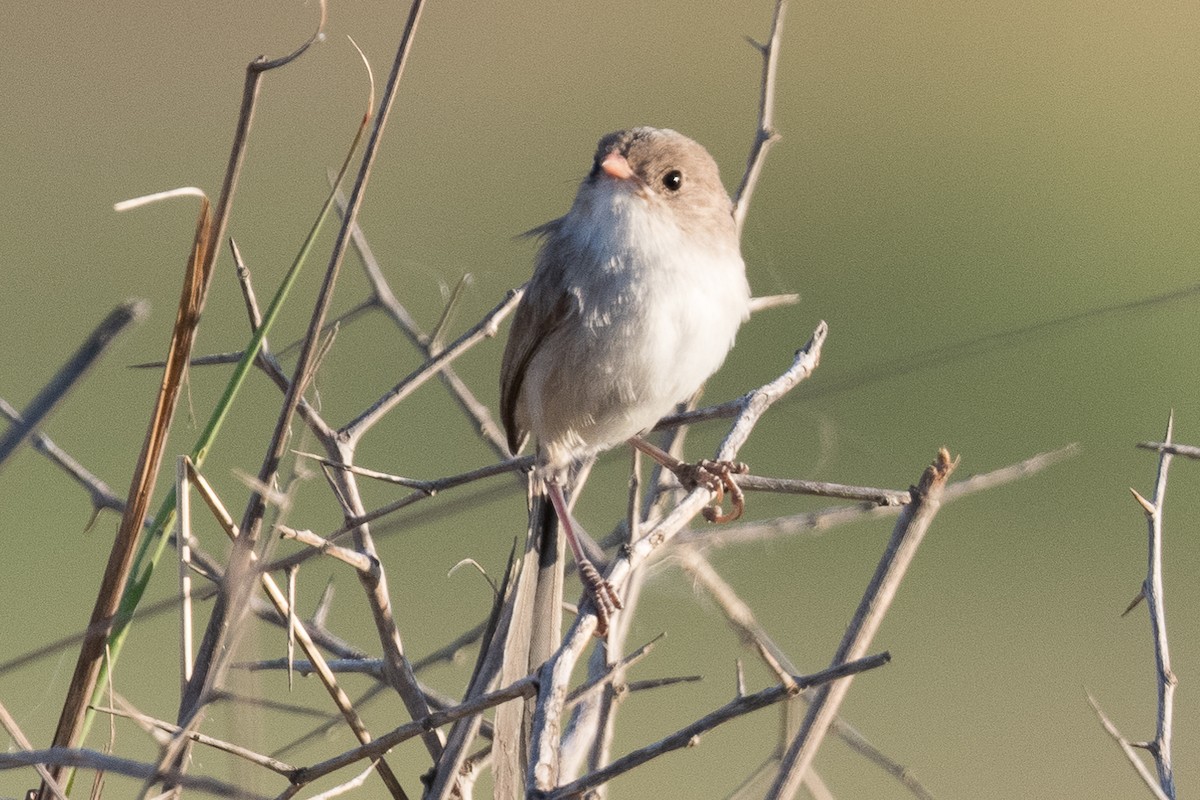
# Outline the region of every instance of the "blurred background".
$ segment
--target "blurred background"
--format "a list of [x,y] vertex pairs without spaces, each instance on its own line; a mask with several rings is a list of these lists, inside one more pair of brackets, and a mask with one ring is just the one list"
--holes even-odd
[[[1089,690],[1131,740],[1154,736],[1153,654],[1144,606],[1120,618],[1145,574],[1145,519],[1127,489],[1152,494],[1156,457],[1133,444],[1161,436],[1173,408],[1180,442],[1200,442],[1199,321],[1200,10],[1187,3],[1074,2],[793,4],[784,30],[777,102],[779,142],[770,155],[743,236],[754,293],[800,292],[801,303],[755,316],[705,398],[727,400],[778,375],[821,318],[831,326],[820,370],[764,419],[741,456],[760,474],[906,488],[943,444],[962,458],[958,479],[1077,441],[1080,455],[1032,478],[951,504],[940,513],[875,643],[894,663],[855,682],[843,715],[940,798],[1147,796],[1086,702]],[[6,14],[0,142],[0,396],[22,408],[111,307],[130,296],[149,299],[154,313],[122,338],[43,429],[124,497],[159,377],[128,365],[164,356],[197,207],[188,199],[117,215],[114,201],[186,184],[218,194],[248,60],[290,52],[314,27],[312,3],[280,0],[261,3],[18,4]],[[707,145],[735,189],[755,130],[761,59],[743,37],[766,38],[773,3],[432,3],[428,6],[360,220],[399,297],[428,330],[463,274],[474,276],[450,326],[455,336],[529,276],[534,244],[515,235],[564,212],[601,133],[641,123],[676,128]],[[346,36],[365,50],[382,87],[407,10],[403,4],[332,4],[326,42],[266,80],[231,227],[265,303],[291,261],[326,192],[326,168],[339,164],[367,101],[364,71]],[[83,628],[117,522],[107,513],[87,533],[88,497],[27,447],[0,472],[0,639],[4,661]],[[484,615],[491,591],[472,570],[448,571],[466,557],[498,575],[526,517],[517,486],[495,483],[447,494],[379,526],[380,544],[408,653],[423,656]],[[803,671],[826,667],[891,530],[890,520],[873,520],[827,532],[715,552],[712,559]],[[734,658],[745,658],[754,690],[771,681],[669,560],[656,568],[631,641],[670,634],[634,677],[703,673],[705,681],[632,698],[623,708],[617,753],[654,740],[733,696]],[[1177,677],[1176,762],[1180,791],[1200,784],[1198,669],[1200,466],[1177,459],[1166,504],[1166,613]],[[361,465],[426,479],[471,468],[493,458],[435,381],[394,412],[359,448]],[[763,710],[615,783],[616,796],[723,797],[771,750],[778,714]],[[326,418],[340,425],[417,365],[418,357],[383,319],[345,326],[315,388]],[[256,373],[205,468],[237,516],[247,492],[237,473],[256,473],[277,411],[279,394]],[[147,713],[174,720],[177,702],[175,618],[169,615],[137,625],[116,672],[117,688]],[[39,747],[49,743],[77,653],[73,645],[0,675],[0,698]],[[331,576],[338,591],[331,627],[365,649],[379,652],[357,582],[340,564],[311,562],[299,579],[305,614]],[[241,349],[248,329],[230,258],[223,254],[196,347],[203,353]],[[838,798],[907,798],[897,784],[831,740],[816,764]],[[583,524],[603,532],[623,511],[627,455],[603,460],[579,508]],[[186,452],[229,374],[223,367],[194,370],[168,453]],[[268,750],[303,734],[312,720],[269,716],[253,724],[217,709],[209,731]],[[279,348],[303,332],[325,255],[313,257],[272,341]],[[502,337],[474,349],[456,368],[493,408]],[[316,681],[302,681],[288,699],[283,675],[236,675],[235,687],[329,711]],[[295,526],[330,531],[338,519],[321,478],[314,476],[290,516]],[[752,495],[748,514],[761,519],[825,506],[822,502]],[[351,744],[343,728],[283,756],[306,764]],[[245,658],[283,655],[283,635],[258,627],[244,645]],[[343,311],[361,300],[366,284],[351,258],[334,306]],[[254,783],[240,767],[199,749],[196,770]],[[390,696],[366,708],[375,733],[406,720]],[[136,757],[152,752],[134,726],[118,723],[116,751]],[[470,673],[470,659],[427,675],[432,684],[456,692]],[[688,455],[707,456],[725,428],[715,423],[694,430]],[[19,796],[33,772],[0,772],[0,796]],[[425,768],[418,746],[396,753],[410,777]],[[401,496],[393,487],[368,486],[368,507]],[[173,566],[156,575],[155,598],[171,594]],[[210,551],[224,552],[218,530],[200,533]]]

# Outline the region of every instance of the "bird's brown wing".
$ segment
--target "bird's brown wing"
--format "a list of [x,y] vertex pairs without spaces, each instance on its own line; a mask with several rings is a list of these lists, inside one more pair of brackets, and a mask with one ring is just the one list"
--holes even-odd
[[[547,246],[544,245],[538,257],[534,275],[529,283],[515,313],[502,361],[500,376],[501,396],[500,400],[501,420],[505,428],[510,451],[515,454],[521,449],[530,431],[521,429],[516,418],[516,409],[528,365],[549,336],[570,317],[573,304],[562,282],[562,269],[557,259],[547,258]],[[529,235],[553,235],[558,219],[532,231]]]

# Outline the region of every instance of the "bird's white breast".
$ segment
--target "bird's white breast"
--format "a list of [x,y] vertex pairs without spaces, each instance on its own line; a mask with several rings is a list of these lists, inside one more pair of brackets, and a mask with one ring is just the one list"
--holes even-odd
[[549,337],[529,366],[524,394],[528,421],[549,462],[562,467],[571,460],[607,449],[648,428],[693,394],[722,363],[748,310],[749,290],[736,240],[686,233],[650,199],[628,192],[615,192],[600,198],[606,202],[577,203],[557,232],[567,239],[562,250],[575,255],[564,267],[564,286],[575,307],[569,322]]

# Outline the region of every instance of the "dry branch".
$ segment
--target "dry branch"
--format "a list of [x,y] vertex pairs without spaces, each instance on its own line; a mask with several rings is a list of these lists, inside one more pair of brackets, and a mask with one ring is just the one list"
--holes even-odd
[[825,685],[832,681],[845,682],[853,675],[882,666],[891,659],[887,652],[842,663],[810,676],[794,676],[791,685],[780,684],[753,694],[740,696],[702,718],[655,743],[631,752],[604,768],[571,783],[537,795],[542,800],[562,800],[579,795],[659,756],[675,750],[696,745],[700,735],[726,722],[789,698],[799,689]]
[[[1163,577],[1163,515],[1169,468],[1173,455],[1182,452],[1173,442],[1173,412],[1169,417],[1164,439],[1161,443],[1141,443],[1139,447],[1156,450],[1159,455],[1153,499],[1148,499],[1130,489],[1146,517],[1148,531],[1147,554],[1147,572],[1138,594],[1124,613],[1129,613],[1141,600],[1145,600],[1148,609],[1155,660],[1155,680],[1157,691],[1156,728],[1153,740],[1136,744],[1127,739],[1104,713],[1095,699],[1089,694],[1088,698],[1104,728],[1120,747],[1137,773],[1156,796],[1173,800],[1176,796],[1172,755],[1174,696],[1177,681],[1171,665],[1166,625]],[[1148,751],[1154,763],[1157,779],[1149,771],[1134,747]]]
[[[833,659],[833,665],[861,657],[869,647],[929,526],[939,507],[945,485],[956,464],[942,448],[933,463],[925,470],[913,492],[913,502],[906,506],[895,526],[892,537],[860,604]],[[850,679],[822,687],[810,705],[799,732],[785,753],[775,782],[766,796],[770,800],[794,797],[849,689]]]
[[147,780],[166,781],[182,788],[192,789],[220,797],[237,798],[241,800],[266,800],[265,796],[250,792],[240,787],[208,777],[192,777],[176,771],[164,771],[157,769],[155,765],[115,756],[90,749],[52,747],[44,750],[20,751],[0,753],[0,770],[5,770],[41,764],[61,770],[68,767],[98,770]]
[[[258,581],[276,610],[281,620],[288,620],[290,631],[294,634],[333,701],[358,740],[363,743],[371,741],[371,735],[341,686],[305,627],[295,619],[290,603],[269,573],[258,572]],[[236,543],[240,534],[227,511],[203,476],[192,468],[190,462],[185,462],[188,468],[188,479],[198,490],[227,536]],[[405,796],[398,779],[381,756],[374,765],[395,798]],[[173,733],[177,740],[193,741],[195,732],[192,726],[179,726]],[[256,553],[251,552],[252,561],[257,561]]]
[[133,300],[119,305],[110,312],[83,342],[72,356],[19,414],[7,414],[12,424],[0,438],[0,467],[78,382],[90,368],[106,351],[118,335],[132,323],[139,321],[148,314],[149,306],[145,301]]

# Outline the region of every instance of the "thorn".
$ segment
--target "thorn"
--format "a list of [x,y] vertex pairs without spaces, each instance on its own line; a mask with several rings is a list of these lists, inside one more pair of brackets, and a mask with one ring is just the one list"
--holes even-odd
[[1145,498],[1138,492],[1130,486],[1130,490],[1134,497],[1144,510],[1147,515],[1152,517],[1156,514],[1156,510],[1153,504]]
[[334,581],[331,575],[320,597],[316,608],[313,613],[311,620],[313,625],[323,629],[329,613],[331,609],[334,596]]
[[745,41],[762,54],[767,53],[767,46],[760,42],[750,36],[745,36]]
[[1141,602],[1145,599],[1145,591],[1143,586],[1138,592],[1121,615],[1123,617],[1129,614]]

